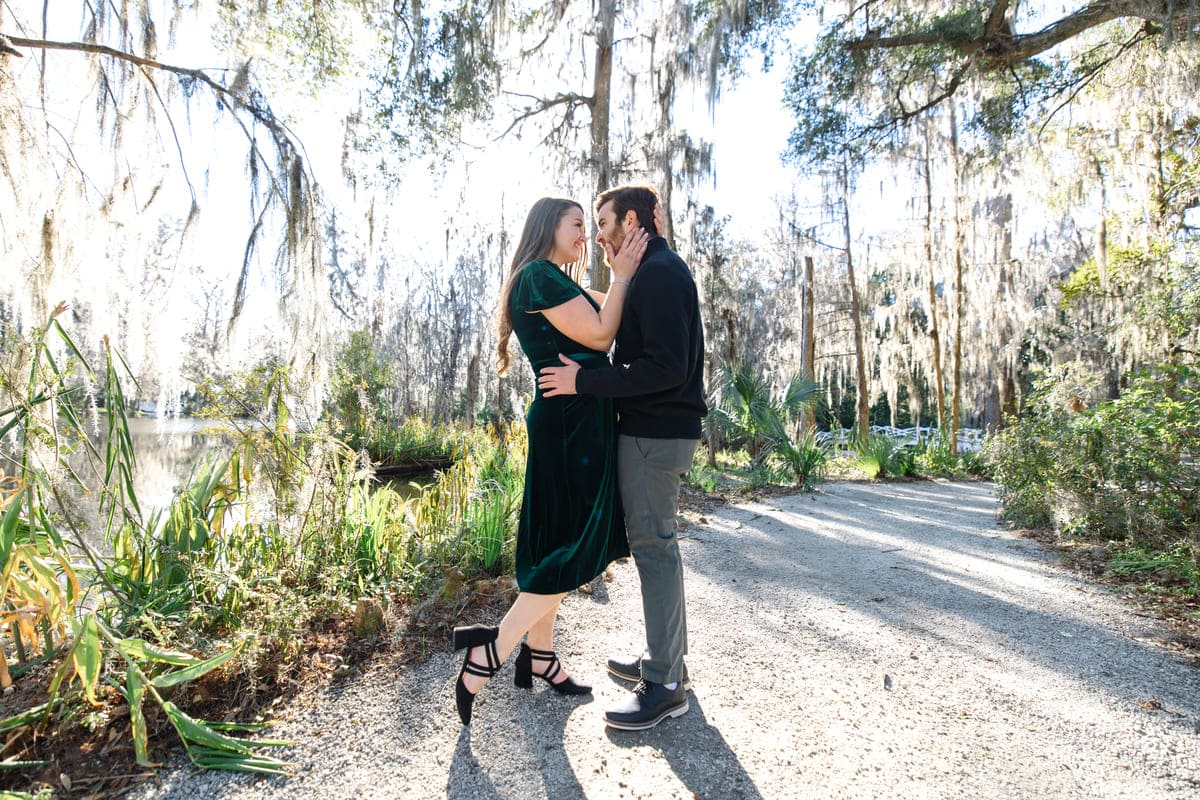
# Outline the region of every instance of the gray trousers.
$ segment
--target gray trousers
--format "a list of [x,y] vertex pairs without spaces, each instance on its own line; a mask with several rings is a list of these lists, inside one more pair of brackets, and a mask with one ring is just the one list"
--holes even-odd
[[682,680],[687,649],[686,614],[682,563],[675,533],[675,526],[681,477],[690,467],[699,441],[687,439],[657,439],[620,435],[618,443],[618,477],[630,547],[640,579],[647,644],[641,663],[641,678],[654,683],[670,683]]

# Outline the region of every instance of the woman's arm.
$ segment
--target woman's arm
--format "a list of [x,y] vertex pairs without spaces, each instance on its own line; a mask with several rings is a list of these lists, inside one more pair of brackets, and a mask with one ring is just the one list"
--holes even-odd
[[551,325],[569,338],[594,350],[605,351],[610,347],[619,327],[625,297],[629,287],[629,281],[638,266],[645,251],[649,235],[639,226],[626,236],[620,250],[612,259],[613,270],[615,277],[597,312],[584,296],[578,295],[567,302],[541,311]]

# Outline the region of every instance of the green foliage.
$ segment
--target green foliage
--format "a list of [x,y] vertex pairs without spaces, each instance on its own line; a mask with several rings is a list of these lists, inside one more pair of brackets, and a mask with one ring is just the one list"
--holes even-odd
[[977,451],[965,451],[953,452],[948,437],[934,436],[918,443],[912,450],[915,472],[923,475],[959,479],[983,474],[985,467]]
[[1200,381],[1194,368],[1169,366],[1135,375],[1119,399],[1099,403],[1075,413],[1057,401],[1054,380],[1039,385],[1028,415],[989,440],[986,453],[1000,487],[1006,515],[1023,525],[1051,525],[1071,535],[1101,540],[1125,541],[1134,546],[1167,553],[1184,542],[1195,555],[1200,522],[1200,472],[1193,461],[1200,450]]
[[[138,526],[141,512],[132,488],[133,452],[117,364],[122,362],[105,343],[104,403],[108,413],[107,438],[103,458],[91,445],[85,430],[71,407],[57,407],[53,400],[70,392],[68,382],[74,370],[58,364],[47,338],[52,331],[76,358],[85,377],[92,375],[69,336],[54,319],[13,353],[16,364],[5,364],[3,387],[8,406],[0,415],[0,428],[21,433],[21,448],[15,459],[15,489],[6,495],[0,527],[0,548],[3,552],[3,588],[0,635],[9,638],[20,662],[26,661],[32,647],[41,637],[47,654],[57,650],[60,656],[42,706],[0,721],[0,730],[40,726],[59,709],[79,704],[98,705],[97,689],[102,678],[115,686],[129,702],[131,731],[139,764],[150,765],[143,705],[147,695],[167,714],[194,760],[207,759],[220,768],[279,773],[285,765],[276,759],[254,755],[249,748],[272,743],[243,741],[218,734],[208,723],[181,716],[158,691],[199,678],[238,655],[239,646],[205,660],[167,651],[112,628],[103,618],[112,606],[129,600],[122,588],[106,580],[109,572],[80,536],[68,545],[52,523],[51,498],[57,499],[58,488],[43,465],[47,447],[56,453],[71,441],[85,443],[95,472],[102,476],[101,510],[107,525]],[[86,553],[97,567],[97,580],[91,587],[100,597],[81,604],[75,553]],[[110,676],[109,661],[126,663],[124,687]],[[7,688],[10,681],[6,646],[0,658],[0,682]],[[30,378],[23,388],[10,378],[24,367]],[[190,532],[180,529],[174,547],[179,548]],[[79,476],[68,470],[68,478],[86,489]]]
[[391,421],[377,429],[370,439],[363,444],[364,448],[375,461],[386,464],[405,464],[422,463],[450,459],[467,445],[461,430],[448,426],[435,424],[421,418],[414,417],[398,421]]
[[[0,731],[45,724],[47,718],[87,720],[73,709],[102,701],[96,690],[105,681],[126,699],[136,757],[144,766],[151,763],[144,703],[156,703],[197,766],[277,774],[285,765],[250,749],[278,743],[237,738],[252,729],[196,720],[161,692],[219,669],[227,673],[250,672],[266,656],[279,669],[297,654],[298,641],[314,619],[342,612],[360,597],[395,595],[414,599],[451,573],[465,577],[511,570],[516,515],[523,489],[524,429],[518,424],[458,435],[463,457],[412,498],[371,482],[371,467],[323,428],[304,433],[294,430],[289,399],[297,394],[285,369],[272,364],[210,388],[210,417],[222,410],[236,413],[221,421],[236,439],[230,456],[205,460],[166,508],[143,511],[132,485],[135,458],[122,389],[122,362],[111,350],[105,353],[104,403],[108,411],[104,452],[92,448],[74,410],[59,408],[59,423],[45,421],[55,399],[68,393],[66,370],[58,365],[44,339],[50,330],[69,338],[53,323],[27,344],[8,353],[20,361],[4,365],[6,409],[0,416],[0,428],[16,432],[25,444],[14,460],[17,476],[0,488],[0,552],[4,563],[0,634],[20,661],[54,657],[58,664],[43,705],[0,722]],[[111,555],[93,554],[80,540],[66,543],[55,526],[47,497],[58,490],[38,461],[46,448],[63,448],[68,437],[88,450],[102,487],[103,521]],[[91,558],[91,599],[81,604],[76,551]],[[0,661],[0,681],[10,682],[7,657]],[[414,440],[430,431],[416,424],[408,429]],[[11,378],[22,372],[31,376],[23,385]]]
[[818,385],[794,375],[779,393],[774,392],[766,374],[755,364],[743,362],[722,367],[717,379],[721,387],[718,393],[718,402],[711,414],[710,424],[719,425],[726,434],[743,443],[749,454],[751,468],[765,468],[770,455],[778,455],[787,465],[799,485],[806,486],[818,474],[826,459],[824,451],[809,432],[795,433],[801,411],[815,405],[818,394]]
[[770,486],[776,486],[788,479],[777,463],[752,464],[747,450],[717,451],[714,466],[709,466],[706,461],[707,456],[699,448],[692,466],[684,476],[685,483],[692,488],[708,493],[730,491],[745,494]]
[[751,0],[737,4],[734,8],[722,0],[699,0],[690,4],[694,28],[699,32],[698,41],[714,41],[720,68],[734,75],[740,75],[740,66],[749,50],[759,49],[769,61],[772,50],[773,39],[777,32],[788,28],[792,25],[801,4],[784,2],[780,0]]
[[347,23],[347,19],[365,20],[366,7],[354,2],[314,2],[310,0],[271,0],[259,3],[240,3],[235,0],[221,0],[219,7],[222,27],[217,36],[217,42],[227,50],[255,53],[262,64],[261,73],[270,82],[283,83],[282,75],[290,87],[298,87],[314,95],[323,87],[345,75],[352,66],[354,49],[353,33],[355,26]]
[[811,489],[815,480],[823,475],[831,456],[830,447],[817,439],[815,430],[810,430],[803,433],[795,440],[784,440],[777,446],[777,452],[789,471],[796,485],[806,490]]
[[364,451],[377,463],[385,465],[404,465],[440,462],[450,459],[461,445],[462,435],[453,428],[433,424],[418,418],[399,420],[392,414],[388,395],[395,383],[389,360],[375,348],[374,339],[368,331],[355,331],[337,356],[331,378],[329,398],[326,414],[334,435],[354,450]]
[[702,464],[694,464],[684,476],[684,483],[688,486],[702,492],[713,493],[717,490],[720,484],[720,473],[713,470]]
[[[789,139],[789,157],[816,170],[845,155],[853,159],[875,149],[898,147],[905,141],[909,124],[971,86],[971,101],[958,106],[971,115],[963,119],[964,126],[982,134],[984,142],[994,147],[1025,126],[1073,101],[1077,93],[1121,57],[1161,35],[1161,27],[1116,20],[1101,27],[1083,26],[1088,44],[1036,53],[1013,60],[1012,37],[1032,34],[1006,27],[985,36],[985,25],[992,3],[939,5],[876,4],[852,5],[846,13],[830,13],[812,48],[795,53],[784,97],[797,123]],[[1088,10],[1066,11],[1063,17],[1078,23]],[[1025,22],[1020,15],[1005,26]]]
[[367,110],[378,129],[387,133],[374,142],[376,149],[413,155],[438,154],[445,148],[455,149],[463,123],[487,117],[499,83],[499,64],[496,57],[499,17],[493,4],[476,0],[458,0],[457,5],[426,17],[416,3],[412,7],[417,13],[403,20],[407,35],[401,40],[389,31],[380,37],[368,69],[368,78],[376,88],[365,95]]
[[1160,336],[1171,342],[1178,342],[1190,336],[1200,318],[1200,280],[1197,275],[1195,250],[1191,247],[1173,247],[1163,241],[1143,247],[1115,247],[1109,250],[1106,273],[1102,275],[1098,264],[1091,259],[1070,275],[1063,285],[1063,307],[1070,309],[1090,300],[1111,296],[1130,296],[1133,300],[1131,317],[1114,319],[1114,325],[1136,326],[1150,337]]
[[374,337],[367,330],[353,331],[348,340],[336,356],[329,386],[328,413],[346,444],[354,449],[361,449],[378,434],[390,419],[389,404],[386,394],[394,383],[389,361],[374,347]]
[[910,476],[917,472],[914,451],[890,436],[880,433],[870,433],[866,439],[855,443],[854,448],[856,455],[855,465],[872,480],[898,476]]
[[1200,555],[1195,552],[1193,543],[1181,541],[1168,548],[1160,551],[1126,544],[1109,561],[1109,572],[1124,577],[1141,577],[1185,584],[1193,596],[1200,588],[1200,575],[1197,571],[1197,566],[1200,562]]
[[482,570],[495,574],[511,570],[516,518],[522,494],[526,443],[523,426],[518,423],[503,429],[503,439],[483,432],[468,454],[439,475],[438,480],[426,488],[412,505],[408,519],[409,528],[420,533],[413,559],[430,564],[425,576],[436,576],[454,569],[468,576]]
[[[928,31],[944,42],[954,44],[965,43],[982,33],[985,21],[984,10],[978,6],[966,5],[954,9],[942,15],[934,17],[926,24]],[[915,26],[920,25],[920,21],[915,19],[907,24]]]

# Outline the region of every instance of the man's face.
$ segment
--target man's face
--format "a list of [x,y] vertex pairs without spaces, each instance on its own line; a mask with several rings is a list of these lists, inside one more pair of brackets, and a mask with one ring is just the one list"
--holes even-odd
[[610,200],[600,207],[597,213],[597,234],[596,239],[598,243],[615,252],[619,250],[626,236],[626,232],[623,222],[617,219],[614,210],[614,203]]

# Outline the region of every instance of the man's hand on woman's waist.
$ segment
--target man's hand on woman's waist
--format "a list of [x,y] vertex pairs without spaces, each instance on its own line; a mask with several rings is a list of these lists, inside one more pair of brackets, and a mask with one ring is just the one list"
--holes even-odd
[[551,397],[561,395],[576,395],[576,376],[580,369],[580,364],[560,353],[559,360],[565,365],[558,367],[545,367],[540,370],[538,381],[538,386],[544,397]]

